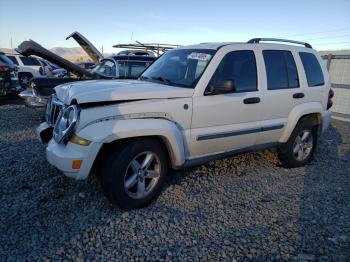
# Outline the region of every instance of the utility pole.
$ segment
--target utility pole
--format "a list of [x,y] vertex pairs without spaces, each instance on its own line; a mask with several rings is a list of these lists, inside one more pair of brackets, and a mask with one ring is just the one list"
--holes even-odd
[[133,32],[131,34],[130,43],[131,45],[133,38]]
[[11,51],[13,54],[13,45],[12,36],[11,39]]

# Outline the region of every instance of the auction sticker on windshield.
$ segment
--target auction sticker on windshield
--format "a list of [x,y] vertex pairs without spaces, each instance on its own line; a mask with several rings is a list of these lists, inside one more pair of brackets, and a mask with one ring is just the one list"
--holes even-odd
[[211,57],[211,55],[206,53],[202,53],[192,52],[193,53],[189,54],[187,58],[190,59],[198,60],[203,61],[209,61]]

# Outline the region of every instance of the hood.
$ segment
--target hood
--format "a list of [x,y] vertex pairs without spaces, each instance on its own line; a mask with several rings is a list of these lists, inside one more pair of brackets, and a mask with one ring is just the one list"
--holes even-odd
[[94,62],[97,64],[99,64],[100,60],[103,59],[103,56],[94,45],[83,36],[83,35],[76,31],[69,35],[66,39],[67,40],[72,37],[81,47],[88,55],[92,60]]
[[67,70],[68,71],[73,73],[80,77],[86,77],[90,78],[93,77],[93,74],[77,65],[61,57],[46,49],[34,41],[32,40],[28,40],[30,41],[25,41],[20,44],[16,49],[17,52],[25,56],[35,55],[55,64]]
[[132,100],[155,99],[165,99],[170,98],[191,97],[193,94],[194,90],[190,89],[171,86],[158,83],[136,80],[92,80],[90,81],[82,81],[74,83],[63,84],[55,87],[56,94],[59,99],[66,104],[71,104],[71,100],[76,100],[79,104],[95,102],[120,101]]

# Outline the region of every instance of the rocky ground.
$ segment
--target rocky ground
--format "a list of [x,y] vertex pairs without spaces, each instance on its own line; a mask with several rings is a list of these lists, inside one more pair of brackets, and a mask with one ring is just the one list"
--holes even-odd
[[128,212],[124,212],[112,206],[103,195],[97,179],[92,176],[86,181],[75,181],[65,177],[57,170],[49,165],[45,158],[45,147],[36,139],[35,128],[40,122],[43,112],[26,108],[22,105],[0,101],[0,208],[0,261],[46,260],[106,261],[117,260],[183,260],[192,261],[205,260],[242,261],[249,260],[350,261],[350,123],[333,120],[332,125],[322,138],[313,161],[305,167],[294,169],[287,169],[281,166],[273,150],[247,154],[216,161],[194,168],[170,174],[166,185],[160,197],[147,208]]

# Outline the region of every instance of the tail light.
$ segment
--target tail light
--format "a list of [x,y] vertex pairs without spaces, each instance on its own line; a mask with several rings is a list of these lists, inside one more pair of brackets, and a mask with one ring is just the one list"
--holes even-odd
[[330,109],[332,107],[333,103],[332,99],[334,96],[334,92],[331,88],[329,91],[328,98],[327,109]]
[[40,75],[45,75],[45,71],[42,66],[41,68],[40,66],[39,71]]
[[9,70],[9,68],[4,66],[0,66],[0,72],[5,72]]

